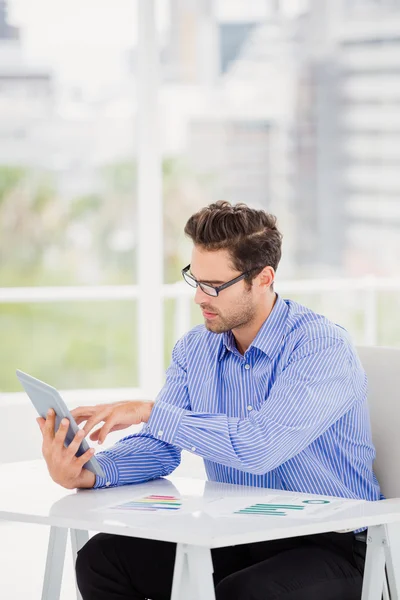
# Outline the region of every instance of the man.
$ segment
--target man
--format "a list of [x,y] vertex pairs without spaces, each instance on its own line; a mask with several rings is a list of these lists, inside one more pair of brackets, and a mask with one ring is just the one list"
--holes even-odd
[[[39,421],[44,437],[43,450],[53,479],[67,488],[116,486],[149,480],[170,474],[178,465],[182,448],[203,457],[209,479],[215,481],[371,500],[380,499],[379,485],[371,469],[374,456],[366,398],[366,376],[345,331],[309,309],[278,296],[272,287],[281,255],[281,236],[273,216],[240,203],[234,207],[227,202],[216,202],[191,216],[184,230],[194,243],[191,264],[181,271],[186,281],[196,289],[195,300],[203,312],[205,325],[194,328],[176,344],[164,386],[155,403],[128,402],[105,406],[77,408],[73,413],[79,423],[86,421],[85,429],[68,450],[62,447],[68,423],[54,433],[54,416]],[[355,600],[361,597],[364,545],[355,532],[325,534],[212,550],[217,600]],[[101,534],[93,537],[79,553],[76,565],[78,584],[84,600],[136,599],[166,600],[170,597],[175,551],[175,544]],[[84,460],[73,457],[82,437],[101,421],[105,424],[90,437],[102,442],[109,431],[144,422],[144,426],[140,434],[128,436],[97,456],[107,476],[103,480],[82,468]]]

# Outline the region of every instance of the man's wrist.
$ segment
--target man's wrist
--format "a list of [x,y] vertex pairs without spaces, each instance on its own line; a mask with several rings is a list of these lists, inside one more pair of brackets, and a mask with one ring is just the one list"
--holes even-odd
[[150,401],[148,402],[143,402],[142,409],[142,414],[141,418],[142,422],[147,423],[151,415],[151,413],[155,403],[154,401]]
[[96,480],[96,478],[95,474],[88,470],[84,468],[82,470],[81,476],[79,479],[79,483],[76,487],[80,489],[90,489],[94,487]]

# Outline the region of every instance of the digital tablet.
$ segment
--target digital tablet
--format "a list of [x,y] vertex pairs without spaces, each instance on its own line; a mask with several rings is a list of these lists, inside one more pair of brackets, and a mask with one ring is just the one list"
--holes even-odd
[[[55,429],[58,430],[61,420],[66,417],[69,421],[69,427],[64,444],[67,448],[79,430],[79,428],[58,391],[53,387],[17,369],[16,375],[31,400],[39,415],[46,419],[48,410],[51,409],[55,410],[56,420]],[[93,455],[83,467],[101,477],[106,477],[104,472],[98,460]],[[76,454],[77,457],[81,455],[91,447],[84,438]]]

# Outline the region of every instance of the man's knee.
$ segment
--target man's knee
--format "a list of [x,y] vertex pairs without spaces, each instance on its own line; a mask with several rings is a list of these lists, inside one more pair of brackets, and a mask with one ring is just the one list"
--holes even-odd
[[253,596],[250,596],[246,577],[240,575],[240,573],[234,573],[221,580],[216,588],[216,600],[245,600]]
[[87,580],[89,573],[94,571],[89,567],[92,565],[99,565],[101,561],[99,559],[102,554],[104,557],[104,547],[107,546],[108,538],[110,538],[110,543],[113,536],[109,536],[106,534],[98,534],[89,539],[89,540],[78,552],[75,567],[78,585]]
[[76,560],[75,567],[76,575],[78,583],[82,578],[83,574],[88,571],[88,566],[94,554],[96,549],[96,545],[92,542],[93,538],[91,538],[78,552]]

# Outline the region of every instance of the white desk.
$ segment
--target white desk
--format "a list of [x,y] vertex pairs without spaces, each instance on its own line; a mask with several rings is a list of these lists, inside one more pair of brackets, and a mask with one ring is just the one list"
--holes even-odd
[[[400,523],[400,500],[390,500],[353,504],[324,520],[310,517],[303,519],[272,517],[217,517],[207,512],[209,501],[218,498],[259,498],[261,502],[272,490],[206,482],[196,479],[167,478],[144,484],[99,490],[69,491],[54,484],[48,475],[44,460],[0,465],[0,479],[2,483],[0,498],[0,518],[5,520],[50,525],[51,529],[42,600],[56,600],[59,596],[68,530],[71,531],[73,551],[77,552],[88,539],[88,531],[100,532],[174,542],[178,544],[172,596],[173,600],[211,600],[215,598],[213,586],[211,552],[212,548],[298,536],[368,526],[369,542],[362,600],[381,600],[385,562],[391,579],[392,600],[398,599],[400,572],[400,557],[390,552],[390,543],[399,530],[396,524]],[[163,512],[124,512],[110,511],[107,507],[151,494],[191,496],[182,510],[167,514]],[[288,501],[299,494],[284,492]]]

